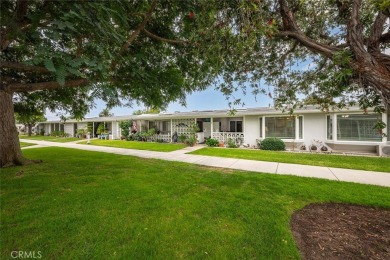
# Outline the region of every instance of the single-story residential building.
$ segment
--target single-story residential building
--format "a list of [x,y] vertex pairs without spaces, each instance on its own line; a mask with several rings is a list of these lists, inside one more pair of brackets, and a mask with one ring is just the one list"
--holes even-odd
[[[111,139],[121,139],[120,121],[132,120],[137,131],[146,131],[152,128],[158,129],[159,134],[158,138],[170,143],[174,133],[188,135],[193,124],[197,124],[200,130],[198,134],[198,141],[203,142],[204,138],[212,138],[217,139],[221,142],[226,142],[229,138],[238,143],[253,146],[257,145],[257,141],[269,137],[276,137],[281,139],[290,147],[299,148],[303,143],[307,146],[314,142],[319,142],[336,151],[372,153],[377,151],[385,146],[390,146],[387,137],[381,135],[378,129],[374,129],[374,126],[380,118],[387,126],[390,122],[390,116],[385,114],[380,115],[370,110],[366,113],[357,107],[352,107],[339,111],[323,112],[313,106],[295,110],[293,115],[281,112],[272,108],[255,108],[237,109],[232,116],[228,110],[210,110],[186,112],[179,112],[122,116],[87,118],[81,121],[69,120],[65,122],[57,121],[40,122],[37,128],[37,134],[43,130],[45,134],[49,134],[53,131],[63,131],[70,136],[75,136],[78,129],[88,129],[93,138],[97,136],[97,129],[102,123],[104,129],[109,133]],[[390,127],[386,127],[383,132],[390,136]]]

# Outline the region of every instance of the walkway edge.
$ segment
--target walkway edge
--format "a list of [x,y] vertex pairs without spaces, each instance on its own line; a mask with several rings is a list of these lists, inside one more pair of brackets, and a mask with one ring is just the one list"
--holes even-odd
[[161,152],[142,150],[119,148],[72,143],[57,143],[53,142],[24,139],[19,140],[28,143],[34,143],[42,147],[49,147],[51,146],[101,152],[145,158],[152,158],[164,160],[190,163],[194,164],[214,167],[248,171],[262,173],[286,175],[293,175],[303,177],[319,178],[337,181],[348,182],[381,186],[390,187],[390,173],[347,169],[306,165],[282,163],[274,162],[258,161],[242,159],[195,155],[184,153],[189,150],[185,148],[179,151],[167,152]]

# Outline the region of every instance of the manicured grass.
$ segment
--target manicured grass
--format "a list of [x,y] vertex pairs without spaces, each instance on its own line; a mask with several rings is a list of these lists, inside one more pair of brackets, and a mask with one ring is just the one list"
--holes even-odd
[[152,259],[194,258],[229,259],[300,259],[289,225],[291,213],[310,203],[327,202],[341,202],[390,208],[390,188],[297,177],[262,174],[203,167],[189,164],[78,150],[51,147],[23,151],[26,156],[33,159],[43,159],[44,163],[1,170],[1,223],[0,232],[1,254],[8,259],[12,250],[41,251],[42,259],[111,259]]
[[275,151],[253,150],[238,149],[218,148],[204,148],[190,153],[192,154],[223,157],[264,161],[268,161],[287,163],[309,165],[322,166],[353,169],[386,172],[390,172],[390,158],[355,156],[336,155],[324,154],[302,153],[296,153]]
[[19,138],[22,139],[27,139],[44,141],[59,142],[63,143],[81,140],[83,139],[71,137],[59,137],[51,136],[33,135],[35,136],[20,135]]
[[20,144],[21,148],[31,146],[33,146],[37,144],[22,142],[20,142]]
[[[147,142],[130,141],[120,140],[103,140],[97,139],[99,140],[91,140],[91,145],[104,146],[122,148],[130,149],[147,150],[165,152],[169,152],[181,149],[187,146],[184,144],[165,143]],[[82,142],[79,144],[85,144],[88,142]]]

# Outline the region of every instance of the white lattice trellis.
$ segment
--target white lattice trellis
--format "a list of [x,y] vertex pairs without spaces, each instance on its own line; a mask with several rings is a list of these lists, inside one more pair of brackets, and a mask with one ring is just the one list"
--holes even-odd
[[191,134],[192,126],[197,123],[195,118],[189,118],[187,119],[172,119],[172,132],[170,133],[174,134],[176,131],[178,136],[182,135],[182,134],[187,136],[187,137]]

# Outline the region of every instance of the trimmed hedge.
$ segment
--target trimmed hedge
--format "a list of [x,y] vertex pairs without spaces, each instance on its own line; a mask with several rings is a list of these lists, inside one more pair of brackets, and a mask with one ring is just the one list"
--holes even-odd
[[206,145],[210,147],[215,147],[219,145],[219,141],[215,139],[209,138],[206,140]]
[[260,142],[259,145],[260,149],[265,150],[269,150],[278,151],[285,150],[285,144],[281,139],[277,138],[266,138]]

